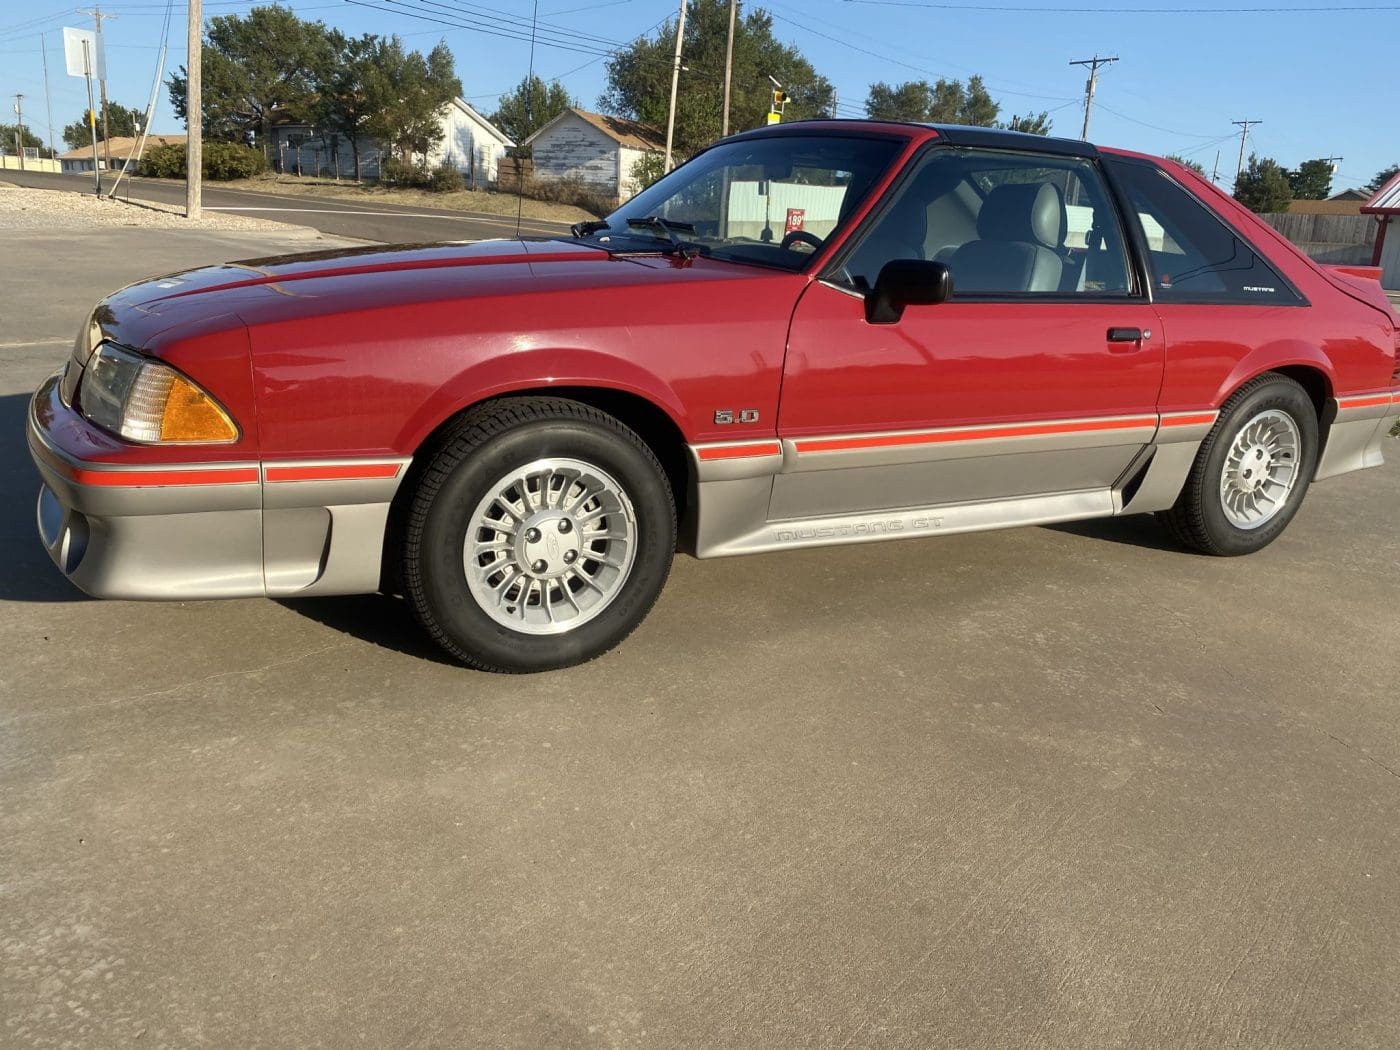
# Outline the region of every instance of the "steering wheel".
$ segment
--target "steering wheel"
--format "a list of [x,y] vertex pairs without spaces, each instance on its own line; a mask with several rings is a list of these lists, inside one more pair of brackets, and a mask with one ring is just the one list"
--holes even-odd
[[817,251],[824,246],[824,240],[817,236],[804,230],[794,230],[784,236],[779,246],[784,249],[791,249],[793,244],[799,241],[808,245]]

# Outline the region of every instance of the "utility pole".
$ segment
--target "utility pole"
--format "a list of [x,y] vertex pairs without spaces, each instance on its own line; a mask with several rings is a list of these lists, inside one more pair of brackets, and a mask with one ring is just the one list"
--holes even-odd
[[727,137],[729,126],[731,99],[732,60],[737,10],[737,0],[730,0],[729,24],[726,51],[723,98],[722,131],[721,137]]
[[189,0],[187,38],[187,92],[186,217],[192,221],[201,217],[202,139],[202,0]]
[[[108,107],[105,80],[105,62],[104,65],[104,75],[99,81],[102,126],[104,149],[104,158],[107,169],[111,170],[110,136],[107,111]],[[88,15],[95,20],[95,32],[99,52],[105,51],[102,40],[102,22],[104,18],[111,19],[118,16],[108,14],[104,16],[99,5],[90,11],[79,9],[76,13]]]
[[44,80],[50,160],[56,159],[55,139],[53,129],[52,111],[47,62],[47,51],[44,36],[40,35],[40,41]]
[[1242,121],[1232,121],[1233,124],[1242,128],[1236,182],[1237,183],[1242,173],[1246,146],[1249,129],[1252,125],[1262,124],[1262,120],[1244,120]]
[[19,159],[19,170],[24,171],[23,128],[22,102],[24,95],[20,93],[16,93],[15,111],[17,115],[15,138],[16,151]]
[[[683,37],[687,11],[687,0],[681,0],[675,45],[665,151],[662,171],[668,172],[672,169],[674,129],[677,103],[679,73],[681,69]],[[192,5],[200,0],[191,0]]]
[[1101,58],[1096,54],[1092,59],[1070,61],[1071,65],[1087,66],[1090,70],[1090,75],[1086,85],[1086,94],[1084,108],[1084,118],[1081,138],[1087,141],[1092,107],[1096,91],[1098,68],[1119,61],[1117,56]]

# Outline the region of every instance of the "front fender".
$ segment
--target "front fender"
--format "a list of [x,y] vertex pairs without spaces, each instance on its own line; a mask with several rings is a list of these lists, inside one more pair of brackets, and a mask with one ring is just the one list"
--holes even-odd
[[662,378],[633,362],[592,349],[555,347],[533,349],[479,360],[454,376],[407,418],[394,446],[408,454],[417,449],[434,430],[465,408],[489,399],[525,391],[586,387],[616,391],[643,398],[662,410],[690,441],[686,410],[676,391]]

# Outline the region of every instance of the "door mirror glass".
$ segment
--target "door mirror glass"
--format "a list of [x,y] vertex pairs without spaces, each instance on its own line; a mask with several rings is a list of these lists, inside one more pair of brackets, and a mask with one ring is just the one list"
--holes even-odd
[[898,259],[887,262],[881,269],[874,286],[866,297],[866,319],[871,324],[890,324],[898,322],[907,306],[934,305],[947,301],[952,296],[953,280],[950,268],[941,262],[912,259]]

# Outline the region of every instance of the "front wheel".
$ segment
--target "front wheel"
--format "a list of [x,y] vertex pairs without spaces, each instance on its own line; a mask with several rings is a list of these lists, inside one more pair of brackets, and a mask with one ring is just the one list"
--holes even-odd
[[1268,372],[1244,385],[1224,405],[1215,426],[1203,442],[1186,483],[1174,507],[1160,516],[1183,544],[1202,553],[1220,556],[1244,555],[1262,549],[1279,536],[1298,511],[1316,469],[1319,442],[1316,409],[1301,385],[1286,376]]
[[407,516],[402,553],[404,589],[421,623],[438,643],[460,661],[477,669],[517,673],[561,668],[590,660],[617,645],[640,623],[654,603],[668,577],[676,536],[675,508],[666,476],[647,444],[617,420],[581,403],[560,399],[522,398],[494,402],[459,419],[418,481]]

